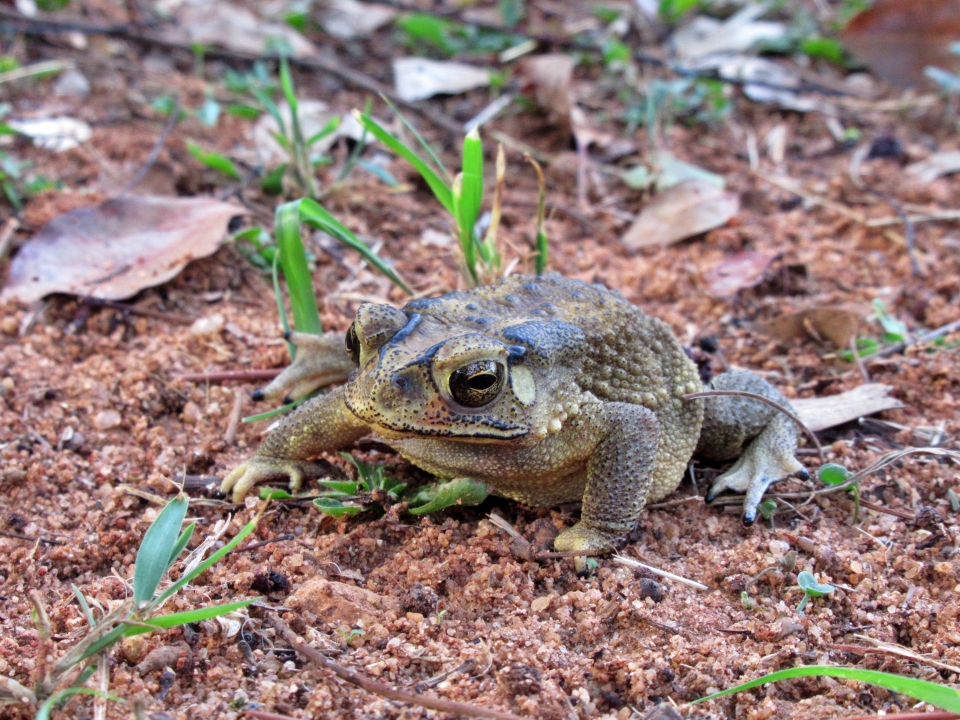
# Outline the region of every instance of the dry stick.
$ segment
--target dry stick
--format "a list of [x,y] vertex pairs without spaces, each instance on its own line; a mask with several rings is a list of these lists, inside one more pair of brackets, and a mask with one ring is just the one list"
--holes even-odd
[[821,462],[825,461],[822,447],[814,432],[795,414],[783,406],[761,395],[746,391],[724,390],[711,390],[687,394],[681,397],[685,400],[718,396],[744,397],[761,402],[777,410],[787,416],[807,434],[817,448]]
[[272,380],[281,373],[283,369],[261,369],[259,370],[227,371],[219,371],[199,373],[187,373],[176,376],[172,379],[192,382],[220,382],[233,381],[242,382],[251,381]]
[[129,194],[146,176],[159,157],[161,151],[180,118],[180,106],[179,99],[175,99],[173,107],[169,117],[164,125],[158,138],[147,159],[137,173],[119,194],[119,197],[123,197]]
[[890,346],[881,349],[867,357],[864,361],[869,362],[876,358],[885,357],[902,351],[912,345],[935,340],[949,333],[960,329],[960,320],[957,320],[915,337],[909,342],[899,342]]
[[849,345],[855,362],[865,384],[866,383],[870,383],[871,379],[866,367],[863,359],[860,355],[856,345],[856,334],[851,335]]
[[81,295],[76,298],[81,303],[98,307],[104,307],[132,314],[170,322],[182,325],[191,325],[196,319],[188,316],[147,309],[110,300]]
[[4,537],[49,545],[60,546],[65,544],[64,542],[41,537],[36,537],[5,531],[0,531],[0,537]]
[[234,445],[242,414],[244,401],[246,395],[242,388],[238,388],[235,392],[235,397],[234,404],[229,417],[227,429],[224,436],[224,442],[228,445]]
[[398,702],[415,704],[429,709],[472,717],[494,718],[498,720],[523,720],[523,718],[507,712],[475,706],[434,697],[417,695],[396,689],[371,679],[336,663],[309,645],[282,620],[275,615],[267,615],[266,622],[273,628],[300,654],[323,668],[332,672],[340,678],[374,694]]
[[[12,12],[0,9],[0,30],[9,29],[27,34],[40,35],[59,32],[74,32],[107,35],[158,46],[193,53],[194,49],[190,44],[162,38],[144,33],[138,28],[129,24],[102,26],[74,22],[70,23],[48,20],[33,20]],[[317,55],[308,57],[290,57],[291,63],[307,68],[327,72],[350,84],[378,94],[382,93],[398,104],[421,115],[442,129],[461,136],[463,129],[462,125],[431,105],[423,102],[412,102],[400,98],[395,91],[362,72],[345,66],[336,58]],[[204,51],[208,57],[248,61],[278,59],[277,55],[256,54],[224,49],[211,48]]]

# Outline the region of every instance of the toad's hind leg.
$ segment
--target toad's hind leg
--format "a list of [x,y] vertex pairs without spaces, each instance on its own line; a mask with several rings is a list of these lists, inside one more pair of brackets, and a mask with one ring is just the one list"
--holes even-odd
[[[770,484],[796,473],[806,478],[807,472],[795,457],[800,430],[790,418],[770,406],[748,398],[732,396],[704,398],[704,418],[696,455],[704,459],[718,461],[741,455],[731,468],[717,478],[705,498],[709,503],[721,492],[728,489],[745,493],[743,522],[750,525],[756,518],[757,508]],[[704,389],[745,391],[760,395],[792,410],[788,400],[775,388],[757,375],[749,372],[735,371],[719,375]]]
[[591,454],[587,468],[587,483],[583,498],[582,520],[559,535],[554,544],[557,551],[574,551],[607,552],[617,549],[635,526],[654,482],[654,471],[661,434],[660,422],[652,411],[642,406],[618,402],[604,404],[594,421],[595,426],[601,428],[604,435]]

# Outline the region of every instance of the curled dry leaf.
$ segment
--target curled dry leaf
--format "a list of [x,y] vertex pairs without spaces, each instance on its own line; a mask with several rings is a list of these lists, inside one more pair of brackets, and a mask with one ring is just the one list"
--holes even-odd
[[9,277],[0,299],[32,302],[52,293],[62,293],[116,300],[128,298],[145,288],[158,285],[177,275],[189,261],[212,254],[220,246],[230,219],[244,211],[236,206],[206,198],[126,197],[107,201],[98,205],[69,212],[53,219],[39,230],[20,250],[12,262]]
[[233,51],[259,56],[265,53],[276,54],[277,44],[286,45],[284,49],[295,57],[306,57],[316,54],[317,48],[294,28],[282,23],[265,21],[249,10],[232,3],[220,2],[186,3],[176,10],[176,24],[163,28],[163,38],[176,42],[202,46],[206,45],[223,47]]
[[730,298],[735,296],[740,290],[755,287],[763,280],[772,262],[779,255],[773,254],[768,254],[757,251],[746,251],[726,257],[723,261],[705,274],[705,278],[709,285],[709,293],[713,296],[719,298]]
[[855,337],[861,321],[861,315],[851,310],[839,307],[815,307],[793,313],[785,314],[768,321],[759,321],[753,324],[755,328],[783,343],[789,343],[810,338],[818,340],[828,339],[840,348],[847,348],[851,341]]
[[960,0],[878,0],[872,7],[853,18],[840,34],[840,39],[851,52],[869,65],[877,75],[896,87],[903,88],[922,84],[925,78],[923,69],[929,65],[950,69],[956,62],[956,57],[950,53],[950,43],[960,38]]
[[904,168],[906,172],[917,176],[920,181],[925,184],[932,182],[942,176],[960,172],[960,151],[943,151],[934,154],[924,160],[912,164]]
[[894,387],[879,383],[868,383],[836,395],[802,399],[792,399],[791,403],[800,418],[812,431],[816,432],[843,424],[850,421],[885,410],[900,408],[904,405],[895,398],[889,396]]
[[328,33],[343,40],[369,36],[376,30],[390,22],[398,14],[398,10],[386,6],[352,0],[325,0],[315,9],[319,22]]
[[668,245],[723,225],[739,211],[739,197],[713,183],[697,179],[690,179],[673,186],[658,195],[644,208],[623,237],[624,245],[633,250],[654,245]]
[[460,94],[479,87],[484,87],[490,84],[490,75],[486,69],[462,63],[431,60],[426,58],[414,57],[405,57],[393,59],[394,85],[398,96],[405,101],[414,101],[426,99],[439,94]]
[[532,91],[536,103],[547,112],[552,122],[563,127],[572,128],[571,116],[573,105],[571,89],[572,85],[574,62],[572,58],[566,54],[554,53],[523,58],[518,65],[518,74],[521,79],[525,91]]

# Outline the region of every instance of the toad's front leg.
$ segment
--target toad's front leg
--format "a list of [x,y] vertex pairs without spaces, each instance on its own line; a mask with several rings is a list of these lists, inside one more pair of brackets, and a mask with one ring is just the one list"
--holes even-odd
[[346,405],[342,387],[305,403],[283,419],[267,437],[254,457],[238,466],[224,478],[221,488],[224,493],[232,492],[234,502],[241,502],[243,498],[257,483],[288,477],[291,491],[298,490],[304,478],[315,474],[316,465],[308,461],[322,452],[347,448],[369,432],[369,427],[353,414]]
[[356,365],[345,349],[345,334],[341,332],[329,332],[322,335],[306,333],[291,333],[285,338],[297,348],[293,362],[278,376],[266,386],[253,394],[255,400],[276,400],[282,398],[287,402],[305,397],[318,388],[346,381]]
[[596,421],[605,434],[592,453],[587,465],[587,482],[583,499],[582,519],[576,525],[560,534],[555,541],[557,551],[609,551],[617,549],[625,540],[628,533],[635,527],[650,492],[661,431],[660,423],[652,411],[642,406],[625,403],[605,403]]

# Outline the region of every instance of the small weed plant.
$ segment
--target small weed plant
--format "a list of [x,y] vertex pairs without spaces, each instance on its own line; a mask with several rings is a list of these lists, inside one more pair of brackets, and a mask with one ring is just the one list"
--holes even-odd
[[[113,696],[84,685],[97,670],[99,658],[123,638],[197,622],[243,609],[260,598],[252,598],[175,613],[159,614],[162,606],[189,583],[224,557],[255,529],[257,520],[251,521],[229,542],[206,559],[188,568],[179,579],[161,589],[162,580],[187,547],[193,535],[195,522],[181,529],[190,502],[186,496],[180,495],[166,505],[145,533],[136,557],[131,597],[107,611],[89,599],[75,586],[74,593],[87,622],[87,633],[73,648],[55,659],[51,641],[51,627],[38,595],[34,600],[33,617],[43,643],[39,655],[48,659],[37,664],[37,674],[32,690],[10,678],[0,677],[0,705],[11,702],[27,702],[38,707],[37,719],[48,718],[52,709],[78,694],[97,695],[119,700]],[[94,608],[101,612],[98,620]]]
[[799,587],[803,590],[804,596],[801,600],[797,608],[798,614],[803,614],[811,598],[819,598],[833,593],[835,589],[833,585],[818,582],[813,574],[807,571],[803,571],[798,574],[797,583]]

